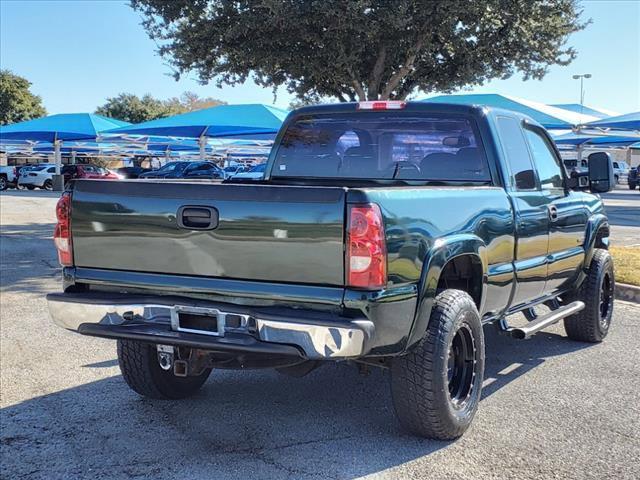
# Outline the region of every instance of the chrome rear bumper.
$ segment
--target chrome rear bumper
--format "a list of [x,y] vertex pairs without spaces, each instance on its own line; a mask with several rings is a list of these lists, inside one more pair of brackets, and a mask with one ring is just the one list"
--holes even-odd
[[[62,327],[82,334],[110,338],[127,338],[161,344],[192,346],[206,349],[242,351],[244,346],[249,351],[260,351],[260,346],[287,347],[282,349],[274,348],[274,353],[289,354],[296,351],[299,356],[310,359],[338,359],[359,357],[366,353],[367,343],[372,338],[374,329],[372,322],[366,318],[354,319],[328,314],[315,314],[306,319],[304,311],[297,313],[277,314],[226,304],[214,304],[181,298],[174,299],[165,297],[151,298],[132,295],[108,295],[87,293],[47,294],[49,311],[54,323]],[[180,319],[183,313],[202,315],[211,320],[212,330],[201,330],[183,326]]]

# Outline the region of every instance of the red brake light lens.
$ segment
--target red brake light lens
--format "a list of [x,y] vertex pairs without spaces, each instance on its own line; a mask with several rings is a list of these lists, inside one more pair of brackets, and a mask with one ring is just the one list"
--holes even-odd
[[71,192],[64,192],[57,203],[56,208],[57,223],[54,232],[54,241],[58,254],[59,261],[62,266],[73,266],[73,256],[71,232],[70,224],[71,218]]
[[406,102],[402,101],[395,101],[392,100],[388,101],[363,101],[358,103],[358,110],[391,110],[402,109],[406,107]]
[[374,290],[384,288],[387,282],[386,254],[385,235],[381,212],[378,206],[374,204],[351,206],[349,210],[346,259],[347,279],[347,286]]

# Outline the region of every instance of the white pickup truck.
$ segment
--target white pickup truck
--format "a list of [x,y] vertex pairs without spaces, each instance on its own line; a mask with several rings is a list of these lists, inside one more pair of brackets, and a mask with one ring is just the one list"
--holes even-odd
[[0,166],[0,191],[6,190],[7,188],[11,186],[15,187],[17,184],[17,180],[18,180],[16,172],[16,167],[12,166]]

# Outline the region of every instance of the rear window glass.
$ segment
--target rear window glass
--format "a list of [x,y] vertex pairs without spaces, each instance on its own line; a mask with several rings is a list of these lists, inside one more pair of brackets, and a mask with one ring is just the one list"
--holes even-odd
[[358,112],[341,114],[313,115],[301,117],[288,127],[276,155],[272,174],[273,178],[292,177],[325,178],[386,179],[489,182],[491,178],[484,153],[479,143],[476,129],[471,120],[463,116],[423,115],[404,113]]
[[160,171],[165,172],[182,171],[188,164],[188,162],[171,162],[166,164],[157,171]]

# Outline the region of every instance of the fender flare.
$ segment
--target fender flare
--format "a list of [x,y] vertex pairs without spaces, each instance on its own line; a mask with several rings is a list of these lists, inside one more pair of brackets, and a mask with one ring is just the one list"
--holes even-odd
[[[595,245],[599,231],[604,228],[609,232],[609,225],[608,218],[603,214],[599,213],[593,215],[588,219],[585,231],[584,245],[585,257],[583,268],[579,276],[576,286],[580,286],[586,275],[585,273],[589,266],[594,255]],[[608,235],[605,243],[608,245]]]
[[477,257],[482,267],[482,291],[479,311],[481,311],[486,297],[488,274],[487,250],[484,241],[474,234],[457,234],[447,237],[436,239],[427,254],[424,261],[420,281],[418,285],[418,300],[413,322],[407,343],[407,349],[420,340],[427,328],[436,294],[437,288],[442,270],[448,262],[457,257],[464,255],[471,255]]

